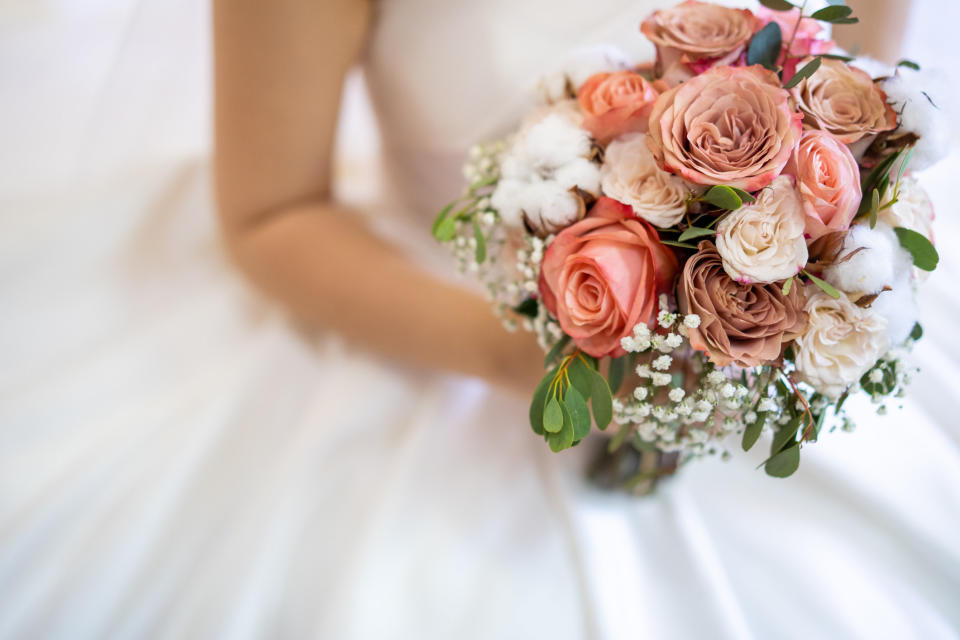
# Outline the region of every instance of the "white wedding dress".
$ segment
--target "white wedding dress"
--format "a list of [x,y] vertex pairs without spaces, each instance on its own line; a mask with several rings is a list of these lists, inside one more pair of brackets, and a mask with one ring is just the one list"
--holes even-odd
[[[924,370],[904,408],[880,420],[864,406],[857,434],[835,433],[804,449],[800,471],[788,480],[772,480],[756,469],[764,449],[689,466],[651,497],[639,499],[597,491],[581,479],[582,451],[552,454],[527,426],[526,398],[503,395],[476,381],[404,368],[355,351],[332,337],[306,339],[275,308],[252,293],[223,258],[212,224],[203,151],[185,152],[170,118],[184,98],[171,99],[175,79],[195,64],[164,47],[174,33],[201,51],[203,16],[183,0],[123,14],[101,2],[91,16],[123,22],[125,34],[87,51],[76,66],[81,75],[115,54],[115,64],[89,97],[81,88],[66,115],[49,103],[60,88],[39,84],[26,93],[33,107],[4,106],[39,130],[44,113],[76,157],[41,163],[39,154],[4,159],[0,395],[0,638],[199,638],[459,639],[530,638],[957,638],[960,625],[960,441],[956,417],[958,295],[948,286],[960,262],[947,254],[920,304],[930,318],[918,353]],[[341,193],[429,268],[451,270],[426,233],[433,211],[460,188],[459,166],[469,144],[508,131],[526,107],[531,84],[544,67],[578,44],[610,41],[640,58],[652,55],[636,29],[650,2],[603,0],[569,6],[547,0],[456,3],[442,0],[383,0],[362,67],[381,132],[381,181],[374,191],[372,166],[343,160]],[[61,36],[47,25],[37,46],[0,39],[0,53],[19,52],[30,63]],[[343,154],[366,142],[362,131],[349,131],[358,104],[349,100]],[[949,193],[949,173],[931,174],[933,197]],[[955,221],[946,220],[939,237],[958,238]],[[134,66],[154,61],[149,82]],[[21,26],[43,20],[25,8]],[[29,134],[6,125],[15,142]]]

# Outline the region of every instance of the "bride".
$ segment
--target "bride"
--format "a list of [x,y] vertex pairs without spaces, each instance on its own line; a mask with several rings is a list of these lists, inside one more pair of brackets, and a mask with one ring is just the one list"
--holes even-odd
[[[58,439],[49,438],[48,402],[28,430],[4,429],[0,533],[0,637],[375,638],[952,638],[960,627],[959,474],[954,453],[914,404],[905,407],[903,422],[923,460],[909,459],[893,425],[882,429],[865,418],[856,437],[838,434],[811,448],[795,477],[778,482],[755,470],[758,456],[698,462],[643,500],[601,491],[582,481],[583,447],[553,455],[527,427],[527,402],[543,357],[530,335],[505,333],[483,299],[445,276],[450,269],[428,236],[433,214],[461,188],[460,165],[471,143],[500,136],[517,124],[537,76],[577,46],[601,42],[617,45],[639,60],[651,57],[637,26],[660,2],[621,0],[563,3],[552,0],[276,0],[214,1],[216,77],[216,188],[221,234],[235,264],[309,334],[323,332],[311,349],[225,295],[227,277],[184,248],[164,279],[152,272],[137,277],[155,299],[116,289],[150,310],[167,309],[176,323],[143,322],[136,394],[120,383],[62,406],[80,407]],[[345,76],[359,65],[369,91],[381,138],[382,185],[361,202],[338,197],[332,161]],[[870,2],[872,29],[896,22],[905,2]],[[103,368],[125,372],[133,340],[121,333]],[[155,243],[160,224],[142,230]]]

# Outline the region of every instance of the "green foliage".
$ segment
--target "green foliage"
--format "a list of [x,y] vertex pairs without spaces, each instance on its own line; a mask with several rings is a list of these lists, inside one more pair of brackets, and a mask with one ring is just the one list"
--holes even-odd
[[549,434],[547,438],[550,447],[552,451],[557,452],[570,447],[574,444],[574,429],[572,420],[570,414],[565,405],[560,405],[562,416],[562,427],[558,432]]
[[774,455],[782,450],[790,443],[795,441],[797,433],[804,421],[804,415],[798,415],[790,420],[789,422],[778,429],[773,439],[771,447],[771,454]]
[[747,55],[747,65],[760,64],[769,69],[774,69],[782,48],[782,34],[779,25],[775,22],[770,22],[754,35],[748,46]]
[[756,198],[748,192],[738,188],[734,187],[728,187],[733,190],[743,203],[751,203],[755,202]]
[[697,246],[692,244],[674,241],[666,240],[660,240],[661,244],[687,249],[697,250]]
[[626,365],[626,357],[621,357],[619,358],[611,358],[609,365],[608,377],[608,381],[611,392],[615,394],[618,392],[621,386],[625,375]]
[[678,239],[679,242],[683,242],[687,240],[699,237],[711,235],[715,235],[715,230],[704,228],[691,226],[684,230],[681,234]]
[[518,305],[511,309],[516,313],[531,318],[536,318],[538,314],[539,304],[537,299],[531,297],[524,300]]
[[446,242],[450,240],[454,237],[456,230],[455,220],[452,218],[445,218],[437,224],[436,230],[434,233],[434,237],[441,242]]
[[836,23],[849,18],[853,10],[849,6],[843,5],[832,5],[823,8],[811,14],[810,17],[816,20],[832,23]]
[[568,411],[573,425],[574,439],[578,441],[584,438],[589,434],[591,423],[590,411],[584,398],[574,385],[567,388],[564,400],[564,405]]
[[[701,198],[703,200],[721,209],[734,210],[740,208],[743,203],[737,192],[731,187],[724,185],[716,185],[707,190]],[[775,23],[769,23],[775,26]]]
[[788,296],[791,289],[793,281],[793,277],[786,279],[783,285],[782,290],[782,295]]
[[558,370],[554,367],[541,381],[534,392],[529,412],[530,422],[533,431],[539,435],[544,435],[544,412],[548,390]]
[[569,335],[564,335],[550,350],[545,356],[544,367],[548,367],[551,363],[557,359],[563,350],[569,343],[571,339]]
[[588,399],[591,395],[593,378],[590,367],[580,357],[574,357],[569,364],[566,370],[571,383],[580,393],[583,398]]
[[797,71],[794,75],[784,86],[785,89],[791,89],[800,83],[800,81],[811,76],[818,70],[823,60],[819,57],[816,57]]
[[551,433],[556,433],[560,431],[563,425],[563,416],[560,402],[557,396],[553,395],[547,402],[543,414],[543,427],[546,432]]
[[933,245],[927,237],[913,230],[902,227],[896,227],[894,230],[900,243],[911,255],[915,266],[926,271],[933,271],[937,266],[939,259],[938,253]]
[[904,67],[909,68],[918,72],[921,68],[919,64],[911,60],[907,59],[902,59],[897,62],[896,67]]
[[457,201],[454,201],[449,204],[440,211],[433,222],[431,229],[431,233],[436,237],[437,237],[439,227],[444,222]]
[[766,461],[764,467],[766,473],[772,477],[783,478],[789,477],[798,469],[800,454],[800,445],[797,443],[790,447],[779,452]]
[[825,281],[815,276],[804,270],[803,273],[822,290],[834,299],[839,299],[841,295],[834,287]]
[[749,451],[754,445],[760,437],[765,421],[765,414],[760,414],[754,422],[747,426],[744,430],[742,441],[742,447],[744,451]]
[[889,182],[889,171],[904,151],[899,151],[886,157],[873,168],[861,182],[861,191],[865,196],[862,200],[857,215],[859,216],[868,213],[872,204],[872,194],[869,198],[865,194],[871,194],[876,188],[882,197],[884,189],[883,186]]
[[915,324],[910,333],[908,337],[914,341],[920,340],[923,335],[923,328],[919,323],[915,323]]
[[[880,192],[878,188],[874,188],[871,195],[871,201],[869,211],[869,225],[871,229],[875,228],[878,220],[880,201]],[[883,178],[888,180],[887,175]]]
[[789,11],[796,7],[785,0],[759,0],[760,4],[775,11]]
[[612,404],[612,394],[609,386],[605,378],[597,370],[592,370],[593,374],[591,389],[591,401],[594,419],[599,429],[605,430],[612,420],[613,411]]
[[482,264],[486,259],[486,239],[480,227],[478,218],[479,216],[479,211],[473,215],[472,220],[474,236],[476,243],[475,259],[478,264]]

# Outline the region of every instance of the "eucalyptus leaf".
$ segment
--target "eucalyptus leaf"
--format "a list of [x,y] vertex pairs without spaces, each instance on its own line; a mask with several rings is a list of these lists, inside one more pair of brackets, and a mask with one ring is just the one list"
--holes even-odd
[[912,69],[912,70],[919,71],[921,68],[919,64],[911,60],[907,59],[902,59],[897,62],[896,67],[904,67]]
[[486,239],[480,227],[478,216],[480,214],[474,214],[472,221],[473,221],[473,230],[476,243],[475,259],[478,264],[482,264],[486,259]]
[[744,451],[749,451],[754,445],[760,437],[766,419],[762,413],[756,420],[745,428],[742,440],[742,447]]
[[915,147],[911,146],[903,154],[897,174],[895,193],[895,197],[899,191],[899,186],[908,164],[912,157]]
[[878,188],[874,188],[871,194],[871,202],[869,212],[869,225],[871,229],[875,228],[878,220],[880,197],[880,193]]
[[543,426],[544,430],[550,433],[557,433],[562,429],[564,420],[560,402],[554,394],[546,403],[543,413]]
[[753,195],[746,191],[735,187],[730,187],[737,195],[743,203],[753,203],[756,199]]
[[773,69],[781,52],[782,42],[782,32],[777,22],[770,22],[757,32],[750,41],[747,52],[747,65],[760,64],[769,69]]
[[805,271],[804,272],[810,280],[831,297],[835,299],[840,299],[841,295],[834,287],[825,281]]
[[855,24],[859,23],[859,18],[855,17],[849,17],[847,18],[843,18],[837,19],[830,21],[832,24],[836,25],[851,24]]
[[539,304],[536,298],[527,298],[518,305],[511,309],[516,313],[531,318],[536,318],[538,313]]
[[796,72],[793,76],[784,86],[785,89],[790,89],[799,84],[802,80],[811,76],[818,70],[823,60],[818,56],[798,70]]
[[573,357],[570,362],[567,368],[567,373],[573,386],[579,391],[581,396],[586,400],[590,397],[592,385],[592,374],[591,370],[583,361],[580,357]]
[[916,341],[922,338],[923,334],[923,329],[920,323],[915,323],[909,335],[909,338]]
[[742,202],[738,194],[731,187],[724,185],[717,185],[710,188],[702,197],[703,200],[721,209],[736,210],[742,206]]
[[612,393],[616,394],[619,390],[622,384],[626,369],[626,357],[621,357],[619,358],[611,358],[609,365],[608,378],[608,382]]
[[571,340],[570,336],[564,334],[545,356],[544,367],[547,367],[556,359]]
[[574,385],[567,388],[564,400],[564,404],[570,416],[573,427],[575,440],[581,440],[589,434],[591,423],[590,411],[586,401]]
[[778,453],[770,458],[765,464],[765,470],[768,475],[779,478],[785,478],[791,475],[797,470],[799,465],[800,449],[799,443]]
[[789,11],[793,9],[794,5],[784,0],[759,0],[760,4],[775,11]]
[[456,224],[454,219],[448,217],[440,221],[434,234],[434,237],[441,242],[446,242],[450,240],[454,237],[456,230]]
[[827,53],[825,54],[819,54],[821,57],[835,60],[839,60],[843,62],[850,62],[854,60],[854,58],[850,56],[846,55],[836,54],[831,54]]
[[533,431],[539,435],[543,435],[544,410],[548,389],[558,369],[554,368],[541,380],[534,392],[529,411],[530,423]]
[[[888,156],[878,163],[864,179],[861,184],[861,190],[863,194],[868,194],[881,183],[882,178],[887,175],[901,153],[899,151]],[[864,196],[858,210],[858,216],[869,212],[870,200]]]
[[832,5],[823,8],[811,14],[810,17],[816,20],[834,23],[833,22],[847,18],[852,14],[852,8],[845,5]]
[[803,421],[803,415],[792,418],[786,425],[779,428],[774,437],[771,446],[771,454],[775,454],[782,450],[789,443],[794,440],[797,433]]
[[696,250],[697,246],[687,243],[683,243],[675,241],[665,240],[660,240],[660,244],[671,246],[688,249]]
[[927,237],[913,230],[902,227],[896,227],[894,230],[900,243],[912,256],[914,265],[920,269],[927,271],[934,271],[939,261],[939,256],[937,251]]
[[572,420],[569,412],[564,405],[560,405],[562,416],[562,428],[556,433],[552,433],[548,438],[548,443],[552,451],[557,452],[570,447],[574,441],[574,430]]
[[677,241],[683,242],[690,239],[710,235],[715,235],[715,231],[716,230],[698,227],[689,227],[681,233]]
[[442,209],[438,214],[432,223],[431,232],[436,237],[439,226],[446,219],[456,202],[454,201],[449,204]]
[[785,296],[789,295],[793,282],[793,277],[786,279],[783,285],[782,290],[782,295]]
[[612,420],[613,411],[612,404],[612,395],[606,379],[597,371],[593,371],[591,390],[591,403],[595,423],[600,430],[605,430]]

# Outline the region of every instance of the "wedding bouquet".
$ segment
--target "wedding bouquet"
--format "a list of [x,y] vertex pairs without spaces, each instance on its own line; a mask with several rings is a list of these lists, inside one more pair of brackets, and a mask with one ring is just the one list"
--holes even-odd
[[[640,29],[657,48],[656,62],[639,66],[608,46],[579,51],[561,71],[543,77],[537,87],[540,103],[509,138],[472,148],[465,172],[470,187],[436,217],[432,234],[452,249],[462,270],[478,276],[508,328],[532,330],[546,352],[546,375],[533,393],[529,423],[555,452],[579,444],[596,427],[613,435],[605,447],[618,482],[630,487],[704,454],[724,454],[733,433],[748,451],[766,429],[774,434],[764,470],[782,478],[798,469],[800,449],[829,429],[853,427],[843,408],[850,394],[865,393],[885,412],[887,399],[901,397],[912,372],[903,357],[921,334],[914,291],[938,262],[932,234],[933,205],[909,171],[928,166],[942,155],[943,120],[917,64],[906,60],[891,68],[847,56],[828,40],[822,23],[856,23],[850,8],[838,2],[810,14],[784,0],[765,0],[757,13],[692,0],[650,15]],[[660,466],[622,465],[623,450],[655,454]]]

